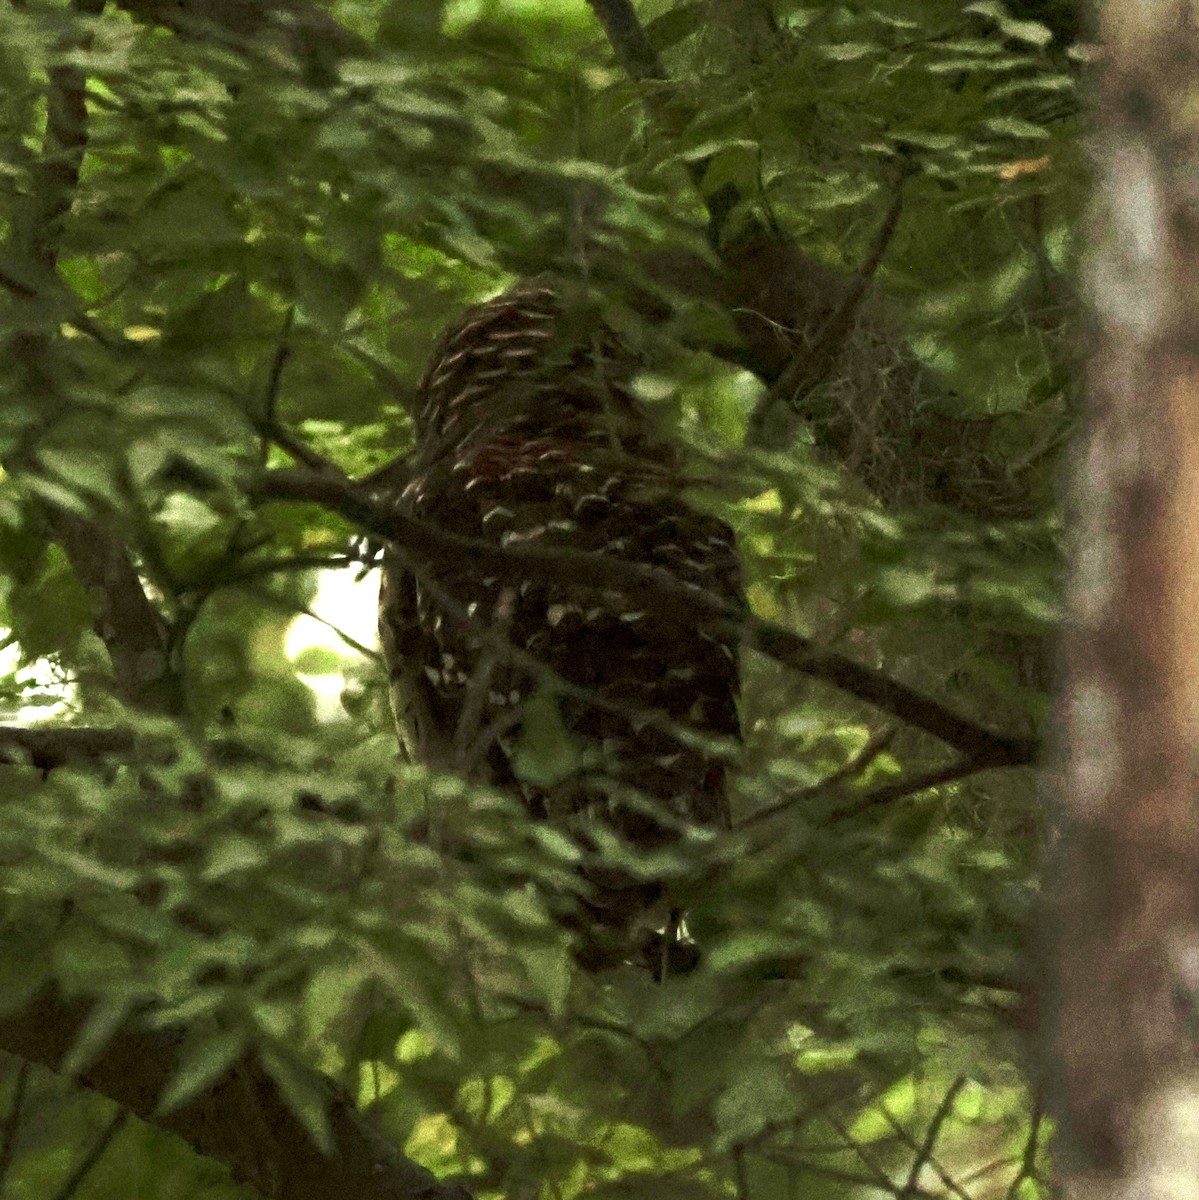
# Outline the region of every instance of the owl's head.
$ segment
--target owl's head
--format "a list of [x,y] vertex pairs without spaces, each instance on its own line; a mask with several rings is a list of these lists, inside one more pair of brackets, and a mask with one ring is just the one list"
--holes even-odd
[[503,427],[504,432],[535,436],[577,425],[580,431],[614,420],[624,429],[645,427],[646,416],[627,387],[639,363],[609,327],[592,314],[563,305],[562,292],[541,276],[522,281],[496,297],[470,308],[440,339],[419,389],[416,422],[418,439],[456,442],[483,427]]

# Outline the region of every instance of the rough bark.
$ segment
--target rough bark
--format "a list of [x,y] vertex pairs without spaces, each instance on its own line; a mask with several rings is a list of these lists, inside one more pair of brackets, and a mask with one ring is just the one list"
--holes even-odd
[[1193,6],[1178,0],[1110,0],[1103,9],[1100,36],[1107,49],[1096,143],[1097,193],[1089,287],[1098,345],[1089,383],[1089,412],[1076,457],[1076,528],[1065,652],[1066,680],[1059,713],[1063,851],[1057,864],[1051,1047],[1061,1127],[1059,1158],[1067,1196],[1077,1200],[1193,1194],[1199,1159],[1199,658],[1199,249],[1193,178],[1199,159],[1199,134],[1192,115],[1199,100],[1199,28]]

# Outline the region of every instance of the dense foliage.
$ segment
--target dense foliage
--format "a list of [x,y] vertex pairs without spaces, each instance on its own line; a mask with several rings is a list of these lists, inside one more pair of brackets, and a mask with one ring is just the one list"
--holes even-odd
[[[0,394],[0,618],[17,653],[2,688],[9,719],[134,731],[137,754],[45,768],[3,766],[0,1012],[16,1013],[50,983],[89,1012],[67,1070],[87,1067],[123,1022],[145,1012],[180,1045],[163,1112],[202,1092],[252,1049],[318,1142],[330,1136],[316,1070],[334,1078],[404,1154],[481,1196],[1043,1196],[1045,1132],[1017,1043],[1035,1000],[1022,959],[1041,825],[1029,770],[955,754],[908,720],[755,652],[746,655],[735,830],[662,853],[712,865],[688,922],[705,955],[695,973],[658,982],[639,969],[581,974],[545,897],[575,888],[572,844],[507,798],[399,761],[381,665],[367,646],[287,658],[289,624],[313,603],[321,568],[369,572],[373,547],[346,518],[315,504],[263,502],[250,481],[295,459],[293,438],[358,477],[407,449],[409,398],[438,330],[465,305],[540,270],[572,278],[647,360],[640,393],[688,448],[696,497],[737,529],[755,612],[935,698],[985,728],[1027,738],[1041,728],[1057,594],[1055,470],[1077,379],[1070,278],[1083,173],[1075,113],[1084,57],[1056,6],[890,0],[876,8],[814,0],[646,0],[639,14],[672,82],[631,80],[583,0],[334,0],[325,37],[290,19],[250,32],[137,20],[157,8],[29,1],[4,8],[0,57],[1,330],[10,354]],[[128,1196],[130,1178],[158,1197],[239,1194],[224,1169],[139,1120],[115,1127],[109,1100],[0,1058],[0,1180],[13,1198]],[[876,245],[882,261],[826,373],[781,398],[726,293],[690,286],[725,268],[755,277],[764,306],[781,275],[802,267],[810,324],[766,330],[763,346],[820,348],[820,326]],[[87,554],[123,545],[147,599],[153,647],[134,648],[154,687],[130,685],[118,644],[135,611]],[[530,724],[524,753],[544,766],[568,751],[553,720]],[[344,676],[339,711],[317,713],[311,676]],[[86,78],[87,118],[62,114],[79,77]]]

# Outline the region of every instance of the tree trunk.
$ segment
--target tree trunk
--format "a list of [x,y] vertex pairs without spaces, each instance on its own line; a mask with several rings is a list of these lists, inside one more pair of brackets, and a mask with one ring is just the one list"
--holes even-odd
[[1061,1134],[1056,1158],[1070,1200],[1193,1195],[1199,1173],[1199,801],[1196,784],[1199,764],[1199,239],[1196,235],[1195,171],[1199,164],[1199,31],[1193,6],[1180,0],[1111,0],[1102,6],[1100,40],[1106,45],[1096,138],[1097,198],[1093,221],[1089,289],[1097,341],[1073,498],[1075,536],[1059,722],[1063,740],[1054,781],[1062,800],[1061,840],[1054,885],[1050,1046]]

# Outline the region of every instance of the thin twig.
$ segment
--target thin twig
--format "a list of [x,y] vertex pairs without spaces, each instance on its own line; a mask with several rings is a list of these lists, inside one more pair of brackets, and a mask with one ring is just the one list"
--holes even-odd
[[[762,1153],[762,1157],[783,1167],[819,1175],[867,1189],[873,1192],[883,1192],[894,1196],[896,1190],[889,1180],[886,1186],[874,1176],[837,1168],[812,1162],[808,1159],[789,1155],[784,1151],[774,1150]],[[919,1191],[914,1195],[922,1198],[929,1196],[928,1192]]]
[[880,1168],[866,1152],[865,1146],[860,1142],[852,1137],[848,1130],[840,1120],[830,1115],[826,1118],[831,1127],[843,1138],[846,1148],[852,1151],[876,1180],[875,1186],[886,1192],[893,1194],[896,1190],[894,1183],[885,1171]]
[[737,1145],[732,1148],[732,1154],[736,1192],[736,1200],[750,1200],[750,1192],[748,1176],[746,1168],[744,1146]]
[[1026,1179],[1036,1179],[1035,1165],[1038,1151],[1042,1117],[1042,1111],[1039,1103],[1035,1103],[1031,1116],[1029,1134],[1025,1144],[1023,1155],[1018,1170],[1005,1194],[1004,1200],[1016,1200],[1022,1182]]
[[116,1135],[128,1120],[129,1111],[123,1108],[118,1110],[88,1152],[79,1163],[75,1170],[54,1194],[51,1200],[72,1200],[90,1173],[98,1163]]
[[263,440],[261,465],[265,467],[268,447],[273,442],[299,463],[317,471],[327,472],[343,479],[347,478],[344,471],[332,460],[313,449],[282,425],[277,415],[283,372],[292,354],[290,335],[294,326],[296,308],[293,304],[287,311],[269,372],[261,417],[255,419],[254,423]]
[[41,280],[38,288],[18,278],[18,273],[0,267],[0,287],[18,300],[29,301],[40,297],[59,306],[58,311],[62,314],[61,323],[87,335],[114,354],[138,356],[145,354],[145,345],[104,328],[77,305],[78,298],[56,276],[48,280]]
[[809,394],[825,380],[834,367],[854,324],[871,282],[893,239],[903,207],[904,186],[912,171],[911,163],[905,158],[901,162],[898,182],[871,249],[849,282],[835,309],[817,332],[811,346],[797,346],[795,354],[751,414],[749,440],[750,444],[760,441],[767,419],[778,404],[784,403],[797,411]]
[[262,441],[260,453],[260,465],[265,468],[268,460],[270,443],[274,440],[270,432],[278,429],[277,410],[284,368],[291,357],[290,335],[294,322],[296,308],[292,304],[286,313],[276,349],[270,366],[264,399],[262,423]]
[[964,1189],[968,1189],[970,1185],[983,1180],[1007,1167],[1017,1165],[1020,1161],[1020,1156],[1004,1155],[966,1173],[961,1178],[961,1183]]
[[396,398],[407,413],[412,414],[417,406],[413,389],[407,386],[389,366],[365,349],[353,343],[344,343],[336,347],[368,370],[374,379]]
[[[963,755],[946,766],[925,772],[916,773],[872,790],[832,813],[828,819],[834,821],[846,820],[858,816],[871,809],[957,781],[991,768],[996,764],[982,762]],[[1025,764],[1010,763],[1006,765],[1031,765],[1031,761]]]
[[[926,1164],[932,1166],[947,1187],[964,1200],[971,1200],[942,1170],[933,1158],[933,1151],[942,1127],[950,1114],[955,1100],[968,1080],[965,1075],[959,1075],[947,1090],[934,1113],[921,1143],[917,1146],[910,1142],[916,1153],[906,1181],[898,1195],[903,1200],[916,1194],[919,1175]],[[881,1110],[903,1140],[908,1141],[907,1133],[892,1116],[886,1106],[880,1102]]]
[[309,618],[329,629],[352,651],[373,662],[382,662],[379,651],[360,642],[331,621],[318,614],[309,606],[289,601],[258,589],[253,589],[253,594],[265,602],[282,611]]
[[862,749],[821,781],[793,792],[780,801],[750,814],[736,827],[741,830],[789,811],[796,805],[812,798],[826,793],[836,786],[862,774],[893,741],[896,731],[892,726],[873,734]]
[[264,419],[253,422],[263,437],[277,446],[298,462],[312,470],[332,475],[344,480],[349,478],[336,462],[312,448],[276,421]]
[[16,1145],[31,1067],[29,1062],[21,1061],[17,1071],[12,1098],[0,1134],[0,1197],[4,1194],[5,1180],[15,1154]]
[[[254,562],[239,570],[205,571],[202,579],[181,588],[186,602],[182,604],[172,629],[173,647],[176,655],[180,655],[192,630],[206,604],[223,588],[240,586],[274,573],[292,570],[321,569],[336,569],[362,562],[361,556],[350,554],[341,556],[307,555],[288,556]],[[236,552],[231,549],[226,558],[234,557]]]

